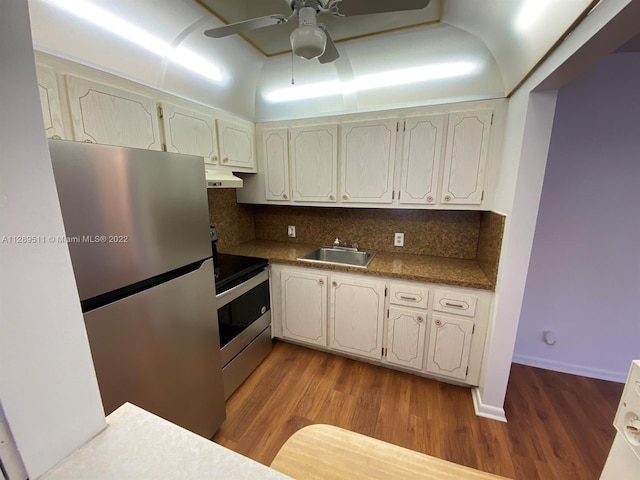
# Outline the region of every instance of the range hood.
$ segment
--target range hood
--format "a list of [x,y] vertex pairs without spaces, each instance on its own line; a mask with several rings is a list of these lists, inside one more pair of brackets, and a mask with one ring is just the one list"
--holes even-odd
[[205,175],[207,188],[242,188],[243,184],[243,180],[235,175],[229,170],[217,167],[214,165],[205,163]]

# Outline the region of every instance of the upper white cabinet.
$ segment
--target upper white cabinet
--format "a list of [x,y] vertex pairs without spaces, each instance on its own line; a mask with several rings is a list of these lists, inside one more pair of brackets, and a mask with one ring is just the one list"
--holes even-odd
[[[201,156],[208,162],[233,171],[253,173],[257,171],[254,124],[209,107],[197,104],[173,95],[80,65],[58,59],[51,64],[36,64],[38,83],[46,137],[121,146],[173,152]],[[287,177],[282,177],[281,181],[288,182]],[[58,86],[58,78],[64,80]]]
[[172,152],[203,156],[205,161],[214,163],[218,161],[218,149],[214,117],[168,103],[162,103],[162,122],[164,130],[166,150]]
[[491,110],[476,110],[478,111],[452,112],[449,116],[449,122],[441,197],[441,203],[446,204],[477,205],[482,203],[485,171],[487,162],[492,116]]
[[47,138],[60,139],[66,139],[63,120],[61,104],[56,75],[54,70],[48,67],[40,65],[36,65],[39,93],[44,123],[45,130]]
[[330,333],[329,345],[332,349],[354,354],[379,360],[382,356],[384,311],[385,299],[385,283],[378,281],[364,280],[358,277],[331,275],[329,314]]
[[[329,206],[334,203],[340,206],[417,209],[426,208],[457,209],[490,209],[493,196],[485,192],[494,188],[501,140],[496,132],[503,128],[499,121],[492,127],[494,111],[499,119],[505,102],[493,100],[462,104],[436,106],[325,118],[326,124],[312,124],[312,119],[258,124],[261,151],[257,178],[245,180],[245,187],[237,194],[240,203],[269,203]],[[289,152],[288,162],[283,147],[285,131],[288,130]],[[286,173],[290,182],[288,191]]]
[[219,146],[220,165],[231,167],[233,171],[238,171],[256,172],[255,141],[255,134],[253,126],[248,123],[233,122],[228,120],[217,119]]
[[261,150],[264,179],[265,183],[265,196],[266,200],[288,200],[290,196],[289,165],[288,128],[278,128],[270,129],[268,128],[263,130],[262,135]]
[[441,114],[407,119],[404,125],[404,130],[401,183],[399,194],[399,204],[415,204],[432,205],[436,203],[440,169],[440,162],[444,141],[445,129],[447,117]]
[[338,134],[336,125],[317,125],[317,126],[290,128],[290,153],[292,184],[292,197],[293,201],[312,202],[335,202],[337,194],[337,148]]
[[396,120],[386,121],[344,123],[341,127],[340,160],[341,164],[341,202],[369,203],[391,203],[393,198],[393,178],[396,144],[396,132],[399,124]]
[[156,150],[162,150],[157,106],[155,100],[144,96],[68,75],[66,81],[75,140],[96,143]]

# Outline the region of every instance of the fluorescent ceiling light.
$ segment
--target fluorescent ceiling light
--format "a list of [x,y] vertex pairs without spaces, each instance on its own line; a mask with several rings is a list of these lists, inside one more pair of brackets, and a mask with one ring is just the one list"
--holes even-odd
[[526,29],[536,22],[544,10],[549,5],[549,0],[526,0],[521,9],[516,20],[516,25],[519,29],[524,30]]
[[308,99],[351,93],[393,86],[403,85],[454,77],[467,76],[478,70],[477,64],[470,62],[451,62],[389,71],[380,73],[364,75],[356,77],[351,81],[344,82],[336,81],[319,82],[300,86],[296,86],[275,90],[269,93],[265,97],[268,102],[275,103]]
[[159,56],[168,58],[172,61],[190,70],[216,82],[221,82],[223,78],[223,71],[217,66],[191,51],[183,47],[174,48],[167,42],[112,13],[85,0],[45,0],[65,10],[74,15],[145,49]]

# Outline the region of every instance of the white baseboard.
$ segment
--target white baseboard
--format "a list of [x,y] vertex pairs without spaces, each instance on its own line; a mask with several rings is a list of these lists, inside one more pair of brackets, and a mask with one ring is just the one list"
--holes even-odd
[[619,372],[608,370],[591,368],[578,365],[561,362],[525,355],[514,354],[513,359],[514,363],[541,368],[554,371],[582,376],[592,378],[622,383],[626,382],[628,371]]
[[488,405],[483,404],[481,397],[479,386],[472,388],[472,397],[475,411],[476,415],[481,417],[488,418],[499,421],[503,422],[507,422],[505,413],[504,408],[500,407],[496,407]]

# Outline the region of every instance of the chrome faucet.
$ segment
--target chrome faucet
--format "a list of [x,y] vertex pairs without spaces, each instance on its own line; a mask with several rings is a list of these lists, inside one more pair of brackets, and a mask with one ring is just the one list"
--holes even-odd
[[333,243],[333,246],[342,247],[347,247],[347,242],[339,239],[340,238],[336,237]]
[[333,246],[348,249],[357,250],[358,248],[358,244],[354,242],[351,247],[348,246],[348,242],[344,240],[340,240],[337,236],[333,242]]

